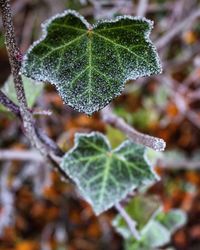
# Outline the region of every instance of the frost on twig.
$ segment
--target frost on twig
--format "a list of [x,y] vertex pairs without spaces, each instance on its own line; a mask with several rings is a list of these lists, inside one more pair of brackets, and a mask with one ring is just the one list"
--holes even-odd
[[101,111],[101,113],[103,121],[111,125],[120,130],[127,135],[128,138],[132,140],[136,143],[141,144],[150,148],[151,148],[156,151],[164,151],[166,144],[164,140],[159,138],[147,135],[139,132],[129,125],[121,118],[114,114],[113,113],[112,111],[108,106]]
[[32,145],[36,147],[42,154],[47,155],[47,152],[45,147],[43,143],[39,140],[35,130],[33,117],[31,113],[28,109],[25,93],[21,76],[19,73],[21,65],[21,61],[15,56],[20,54],[20,51],[17,45],[12,17],[11,13],[11,9],[10,2],[7,0],[0,0],[0,5],[2,17],[4,31],[7,50],[12,73],[16,92],[17,98],[18,99],[20,112],[26,134],[26,135],[29,139]]
[[7,108],[16,115],[19,116],[20,116],[20,110],[18,106],[14,103],[0,90],[0,103]]
[[44,162],[44,160],[42,156],[36,151],[20,150],[0,150],[0,160],[20,160],[29,161]]

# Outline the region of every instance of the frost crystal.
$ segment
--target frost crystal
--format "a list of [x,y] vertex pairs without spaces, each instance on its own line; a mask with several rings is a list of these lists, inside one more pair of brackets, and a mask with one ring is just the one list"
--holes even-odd
[[164,151],[166,146],[166,143],[163,139],[155,138],[155,140],[152,148],[156,151]]

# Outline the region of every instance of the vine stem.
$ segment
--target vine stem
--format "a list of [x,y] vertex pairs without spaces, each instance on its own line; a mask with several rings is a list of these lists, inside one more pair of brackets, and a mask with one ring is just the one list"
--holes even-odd
[[[60,157],[64,154],[58,146],[52,139],[48,137],[42,129],[38,127],[35,127],[35,130],[38,137],[46,146],[49,149],[48,154],[51,155],[52,155],[52,152],[55,156]],[[0,103],[4,105],[7,108],[20,119],[22,120],[21,114],[20,112],[20,108],[12,101],[0,90]]]
[[[61,150],[55,142],[50,138],[38,127],[37,128],[36,126],[35,131],[39,139],[46,145],[47,151],[47,155],[45,155],[46,158],[52,162],[56,164],[54,164],[56,170],[67,180],[68,180],[68,176],[66,174],[62,169],[60,166],[61,160],[64,153]],[[0,90],[0,103],[4,105],[7,108],[21,120],[22,120],[21,114],[20,112],[20,108],[14,103]],[[0,151],[0,161],[2,156],[2,159],[5,155],[3,151],[3,157],[1,153]],[[39,155],[38,158],[39,159],[40,159]],[[22,159],[22,158],[23,157],[19,158]]]
[[[9,0],[0,0],[0,4],[2,16],[3,25],[5,36],[5,41],[11,68],[11,72],[13,76],[14,83],[17,97],[19,104],[19,109],[23,123],[26,135],[29,139],[32,145],[33,146],[37,148],[43,155],[47,155],[48,154],[47,150],[45,146],[40,140],[37,135],[34,124],[35,122],[31,113],[28,108],[25,94],[21,75],[20,74],[21,62],[20,58],[21,53],[17,45],[15,35],[14,27],[12,19],[11,9],[10,2]],[[1,93],[1,97],[2,99],[3,97]]]
[[101,114],[103,121],[120,130],[127,135],[127,137],[134,141],[136,143],[141,144],[150,148],[151,148],[156,151],[164,151],[166,144],[164,140],[156,137],[150,136],[146,134],[139,132],[128,124],[121,118],[114,114],[113,113],[111,109],[112,108],[106,107],[101,112]]
[[35,125],[35,121],[31,112],[28,108],[22,78],[20,74],[21,62],[21,53],[17,45],[15,35],[14,27],[12,19],[11,8],[9,0],[0,0],[0,5],[2,16],[3,25],[5,36],[5,41],[12,73],[17,97],[19,106],[15,104],[0,90],[0,102],[21,119],[24,127],[25,133],[32,145],[34,147],[43,155],[48,159],[56,163],[56,168],[63,176],[67,178],[67,177],[63,170],[59,166],[60,159],[57,155],[61,155],[63,154],[57,145],[39,128]]
[[7,97],[0,89],[0,103],[6,107],[13,113],[18,116],[20,116],[20,110],[18,106],[16,105],[8,98]]

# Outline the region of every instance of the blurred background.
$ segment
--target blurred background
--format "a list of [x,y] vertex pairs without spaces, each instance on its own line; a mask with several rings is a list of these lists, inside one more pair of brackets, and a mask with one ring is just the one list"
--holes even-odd
[[[171,242],[161,249],[200,250],[200,244],[200,0],[77,0],[11,0],[17,40],[23,55],[32,42],[41,36],[41,23],[53,15],[69,8],[79,11],[90,22],[123,14],[145,16],[154,21],[154,28],[150,37],[157,47],[162,62],[163,74],[128,82],[123,95],[115,99],[113,103],[113,110],[118,116],[122,117],[139,131],[162,138],[167,142],[167,150],[156,158],[156,172],[161,176],[161,180],[149,189],[146,193],[158,195],[165,212],[175,207],[183,210],[187,216],[187,223],[172,235]],[[19,121],[7,110],[0,105],[0,250],[119,250],[123,249],[123,238],[111,227],[111,222],[117,213],[114,208],[98,217],[94,215],[89,205],[80,199],[73,185],[62,181],[59,174],[54,171],[49,164],[44,162],[34,150],[30,148]],[[24,79],[29,105],[34,111],[38,123],[60,146],[65,152],[73,146],[74,132],[83,132],[98,131],[106,133],[114,148],[125,139],[125,135],[118,130],[105,124],[98,113],[90,117],[74,111],[62,103],[62,101],[52,85],[38,85],[34,87],[28,79]],[[13,83],[10,74],[10,69],[2,31],[2,23],[0,19],[0,87],[16,103],[16,98],[13,92]]]

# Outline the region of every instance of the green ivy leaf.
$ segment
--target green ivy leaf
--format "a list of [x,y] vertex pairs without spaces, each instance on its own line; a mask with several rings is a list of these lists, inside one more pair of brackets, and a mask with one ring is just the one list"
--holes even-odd
[[161,246],[165,245],[165,244],[169,243],[172,235],[175,231],[186,223],[186,213],[179,209],[174,209],[166,213],[162,211],[158,212],[157,216],[152,218],[141,231],[141,240],[137,241],[131,237],[125,242],[126,247],[124,248],[127,250],[154,250]]
[[68,10],[61,14],[55,16],[46,22],[43,26],[43,35],[41,39],[35,42],[29,50],[24,58],[22,69],[22,73],[31,78],[41,81],[47,81],[55,85],[64,102],[81,112],[89,114],[99,110],[104,107],[115,97],[121,94],[125,83],[128,80],[160,73],[161,68],[158,56],[155,48],[149,38],[153,23],[145,18],[126,16],[121,16],[111,20],[103,20],[94,25],[90,25],[84,18],[74,11]]
[[175,231],[186,223],[186,213],[179,209],[174,209],[168,212],[162,211],[160,203],[158,199],[157,200],[155,196],[139,195],[133,198],[125,208],[126,211],[133,220],[137,222],[137,228],[142,238],[138,241],[133,237],[129,228],[127,224],[124,220],[121,215],[117,215],[113,221],[113,225],[116,229],[116,231],[122,235],[125,239],[125,250],[154,250],[170,241],[172,235]]
[[126,242],[128,242],[126,249],[127,250],[154,250],[159,247],[163,245],[168,243],[170,240],[171,233],[161,224],[154,220],[150,220],[149,222],[144,228],[141,233],[141,240],[137,242],[134,240],[130,239]]
[[76,134],[75,139],[75,146],[65,155],[61,164],[62,168],[67,174],[77,185],[82,195],[92,206],[97,215],[113,206],[121,200],[126,197],[126,195],[134,189],[142,187],[156,181],[156,176],[145,159],[145,149],[143,146],[135,144],[131,141],[124,141],[119,147],[114,150],[112,150],[110,145],[105,136],[97,132],[88,134]]
[[[131,200],[125,208],[126,212],[129,214],[132,219],[137,222],[137,229],[140,231],[148,222],[158,210],[160,206],[160,202],[158,198],[159,197],[153,196],[141,195],[137,195]],[[132,236],[131,232],[127,225],[126,221],[123,219],[121,215],[118,215],[113,221],[113,225],[116,229],[117,232],[121,234],[124,238],[128,239]]]
[[[37,98],[41,93],[42,90],[44,86],[40,83],[36,83],[32,80],[24,76],[22,77],[25,91],[26,99],[27,97],[28,107],[31,108],[32,108]],[[14,77],[10,76],[9,77],[2,88],[1,89],[3,93],[11,99],[14,103],[18,105],[18,102],[14,85],[13,78]],[[0,105],[0,111],[2,111],[6,112],[8,110],[2,105]]]
[[162,224],[165,228],[171,232],[169,233],[173,233],[179,228],[186,223],[186,213],[181,210],[177,209],[173,209],[167,213],[163,212],[158,213],[156,217],[155,218],[158,222]]

